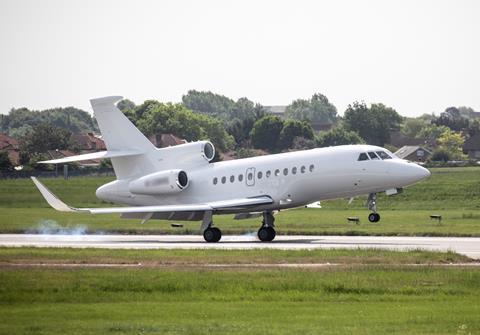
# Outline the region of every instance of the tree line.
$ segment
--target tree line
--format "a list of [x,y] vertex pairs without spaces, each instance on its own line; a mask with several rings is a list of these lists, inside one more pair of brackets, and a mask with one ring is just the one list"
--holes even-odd
[[[380,103],[354,102],[347,107],[342,116],[338,115],[336,108],[325,95],[317,93],[308,99],[297,99],[285,108],[284,117],[269,114],[265,107],[244,97],[235,100],[219,94],[192,90],[183,96],[181,103],[165,103],[154,100],[148,100],[139,105],[127,99],[120,101],[117,107],[147,136],[162,133],[171,133],[190,141],[207,139],[213,142],[219,152],[236,151],[239,158],[256,154],[255,149],[260,149],[271,153],[336,145],[365,143],[388,147],[393,132],[400,132],[408,137],[425,139],[425,144],[436,148],[434,158],[443,160],[464,159],[461,147],[465,139],[480,132],[480,114],[467,107],[449,107],[438,116],[426,114],[416,118],[405,118],[398,114],[393,108]],[[98,126],[94,118],[87,112],[71,107],[50,109],[43,111],[31,111],[25,108],[13,109],[1,118],[0,131],[18,139],[20,144],[20,163],[31,168],[36,167],[35,162],[42,159],[47,159],[46,150],[67,149],[75,152],[79,149],[71,139],[73,133],[98,132]],[[329,125],[329,130],[316,133],[311,126],[318,124]],[[4,153],[0,153],[0,165],[7,165]]]

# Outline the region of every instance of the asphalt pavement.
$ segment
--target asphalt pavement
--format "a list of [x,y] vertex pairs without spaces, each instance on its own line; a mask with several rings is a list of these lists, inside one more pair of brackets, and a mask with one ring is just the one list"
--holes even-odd
[[260,242],[255,235],[243,235],[223,236],[221,241],[217,243],[208,243],[204,241],[202,236],[190,235],[58,235],[22,234],[0,234],[0,246],[11,247],[20,247],[24,246],[37,247],[101,248],[118,249],[202,249],[206,248],[227,249],[254,249],[265,248],[291,250],[307,249],[362,248],[370,248],[394,250],[407,250],[418,249],[438,251],[446,251],[451,250],[475,259],[480,259],[480,238],[436,237],[394,237],[372,236],[309,236],[305,235],[291,236],[277,236],[273,242]]

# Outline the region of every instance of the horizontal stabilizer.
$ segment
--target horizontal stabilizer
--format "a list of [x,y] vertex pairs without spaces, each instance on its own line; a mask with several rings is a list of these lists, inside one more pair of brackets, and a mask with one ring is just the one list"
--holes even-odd
[[134,156],[143,154],[143,152],[137,151],[125,151],[116,150],[112,151],[104,151],[98,152],[79,155],[72,156],[56,159],[45,161],[41,161],[37,163],[45,164],[57,164],[73,162],[91,160],[111,158],[117,157]]
[[273,203],[273,199],[268,196],[264,196],[249,198],[234,199],[194,204],[165,205],[153,206],[118,207],[102,208],[75,208],[66,204],[59,199],[44,185],[35,177],[31,177],[31,178],[43,196],[50,206],[59,211],[68,212],[85,212],[93,214],[106,214],[117,213],[121,214],[126,213],[149,213],[172,212],[212,211],[217,211],[248,208],[252,206],[255,206]]

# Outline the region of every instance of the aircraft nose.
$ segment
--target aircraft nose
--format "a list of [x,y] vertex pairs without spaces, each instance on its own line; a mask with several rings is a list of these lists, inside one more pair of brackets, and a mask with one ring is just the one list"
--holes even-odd
[[416,164],[412,164],[411,169],[413,170],[412,173],[416,182],[428,178],[431,174],[429,170],[421,166]]

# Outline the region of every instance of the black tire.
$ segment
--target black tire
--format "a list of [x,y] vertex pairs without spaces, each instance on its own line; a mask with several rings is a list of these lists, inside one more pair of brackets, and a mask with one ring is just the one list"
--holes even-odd
[[[375,213],[370,213],[368,217],[369,222],[373,222],[372,223],[379,221],[377,219],[377,215],[379,214]],[[378,218],[379,220],[379,215]]]
[[210,228],[213,230],[215,234],[215,238],[214,242],[216,242],[220,241],[220,240],[222,236],[221,230],[219,228],[213,227],[214,228]]
[[260,240],[264,242],[268,242],[272,241],[275,238],[276,234],[275,229],[272,227],[263,227],[259,229],[257,235]]
[[374,213],[376,214],[376,221],[374,222],[379,222],[380,220],[380,215],[378,213]]
[[218,242],[221,238],[221,232],[218,228],[214,227],[212,228],[208,228],[204,231],[203,236],[206,242]]

